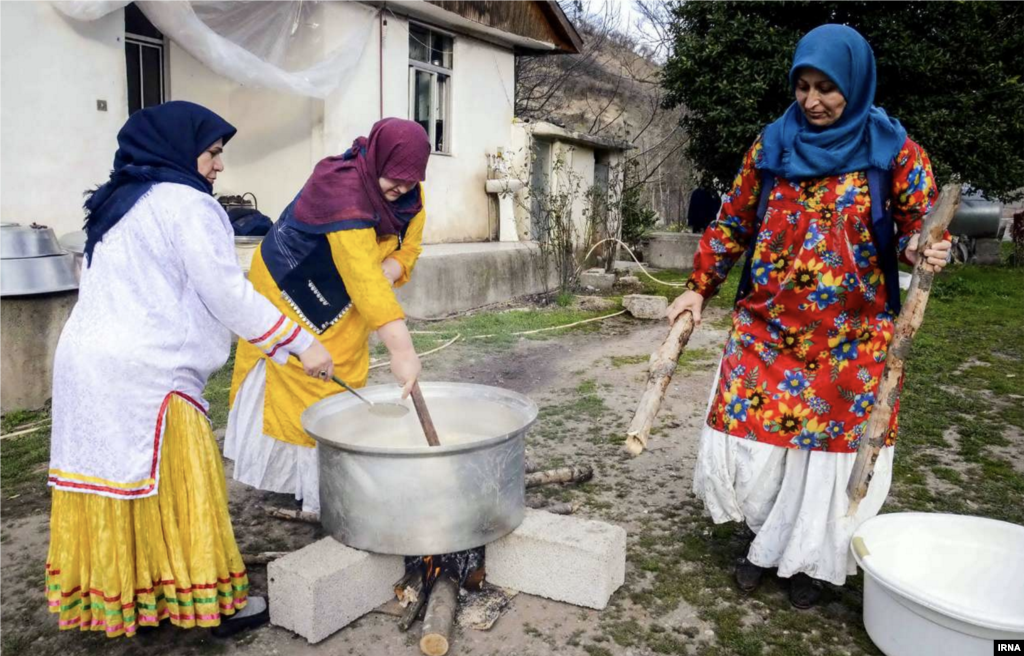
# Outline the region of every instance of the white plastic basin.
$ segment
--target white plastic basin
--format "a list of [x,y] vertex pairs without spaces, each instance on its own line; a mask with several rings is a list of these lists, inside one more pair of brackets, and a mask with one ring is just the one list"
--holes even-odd
[[888,656],[991,656],[995,639],[1024,640],[1024,526],[979,517],[924,513],[896,513],[877,516],[863,523],[854,534],[851,546],[858,564],[864,571],[864,623],[870,638]]

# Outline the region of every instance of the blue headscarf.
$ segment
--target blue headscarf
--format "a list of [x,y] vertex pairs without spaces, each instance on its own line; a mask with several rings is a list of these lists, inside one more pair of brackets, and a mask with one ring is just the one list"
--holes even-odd
[[212,185],[197,169],[197,158],[212,144],[221,138],[225,144],[237,133],[235,128],[212,111],[194,103],[182,101],[173,101],[135,112],[118,133],[118,146],[109,180],[89,194],[84,206],[87,213],[85,224],[86,240],[85,255],[89,264],[95,246],[153,185],[162,182],[183,184],[205,193],[212,194]]
[[827,24],[811,30],[798,43],[789,75],[791,87],[795,88],[799,69],[809,67],[822,72],[836,84],[847,103],[840,118],[830,126],[818,128],[808,122],[798,104],[794,102],[781,117],[766,128],[762,138],[764,158],[759,167],[787,179],[796,180],[815,178],[871,168],[888,169],[906,140],[906,131],[897,120],[888,116],[884,110],[874,105],[876,86],[876,67],[873,52],[869,44],[856,30],[843,25]]

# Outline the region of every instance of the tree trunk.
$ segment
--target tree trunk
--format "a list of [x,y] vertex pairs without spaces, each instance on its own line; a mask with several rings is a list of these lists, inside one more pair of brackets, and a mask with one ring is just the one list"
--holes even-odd
[[452,578],[443,575],[433,584],[424,618],[420,644],[421,652],[428,656],[443,656],[448,653],[455,614],[458,594],[458,585]]
[[874,405],[866,425],[848,485],[847,494],[850,502],[848,516],[853,516],[867,491],[880,450],[884,445],[894,407],[898,398],[906,359],[909,355],[913,337],[921,325],[933,282],[934,273],[923,270],[924,252],[935,242],[941,240],[959,204],[961,191],[960,184],[947,184],[942,189],[939,201],[933,211],[924,221],[918,250],[919,256],[907,297],[895,326],[893,338],[889,346],[885,366],[876,395]]
[[536,472],[526,475],[525,487],[529,489],[535,487],[549,484],[560,483],[570,483],[585,482],[589,480],[593,477],[593,468],[589,465],[584,464],[571,467],[566,467]]
[[641,398],[636,412],[628,430],[625,445],[626,450],[633,456],[639,455],[646,447],[649,435],[664,395],[677,366],[679,356],[689,339],[694,329],[694,321],[691,313],[687,311],[678,317],[663,344],[653,356],[649,369],[647,386]]

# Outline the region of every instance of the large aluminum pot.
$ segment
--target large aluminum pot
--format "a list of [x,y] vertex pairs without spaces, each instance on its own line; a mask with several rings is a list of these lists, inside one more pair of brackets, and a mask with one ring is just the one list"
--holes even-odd
[[[352,547],[378,553],[421,556],[449,553],[485,545],[513,531],[523,519],[525,490],[524,475],[525,434],[537,417],[537,406],[523,395],[503,389],[479,385],[454,383],[422,383],[421,387],[441,441],[440,447],[428,447],[409,400],[410,413],[399,419],[377,416],[351,394],[341,393],[311,405],[302,415],[303,428],[318,442],[321,521],[336,539]],[[373,401],[399,402],[400,390],[394,385],[367,387],[360,394]]]

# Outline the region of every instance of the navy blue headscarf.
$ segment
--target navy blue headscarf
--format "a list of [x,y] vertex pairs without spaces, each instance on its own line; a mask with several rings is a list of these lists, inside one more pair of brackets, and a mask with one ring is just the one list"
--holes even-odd
[[118,146],[109,180],[90,194],[84,205],[87,214],[85,224],[86,238],[85,255],[88,263],[97,244],[153,185],[162,182],[183,184],[205,193],[212,194],[212,185],[197,169],[197,158],[212,144],[221,138],[225,144],[236,134],[236,129],[215,113],[199,105],[184,101],[173,101],[141,110],[132,115],[118,133]]
[[760,166],[783,178],[794,180],[816,178],[872,168],[889,169],[906,139],[906,131],[897,120],[889,117],[884,110],[874,105],[876,86],[876,68],[874,55],[869,43],[855,30],[844,25],[826,24],[811,30],[798,43],[789,75],[791,87],[795,88],[799,69],[807,67],[819,70],[835,83],[846,100],[847,104],[840,118],[830,126],[818,128],[808,122],[798,104],[794,102],[781,117],[766,128],[762,138],[764,158]]

